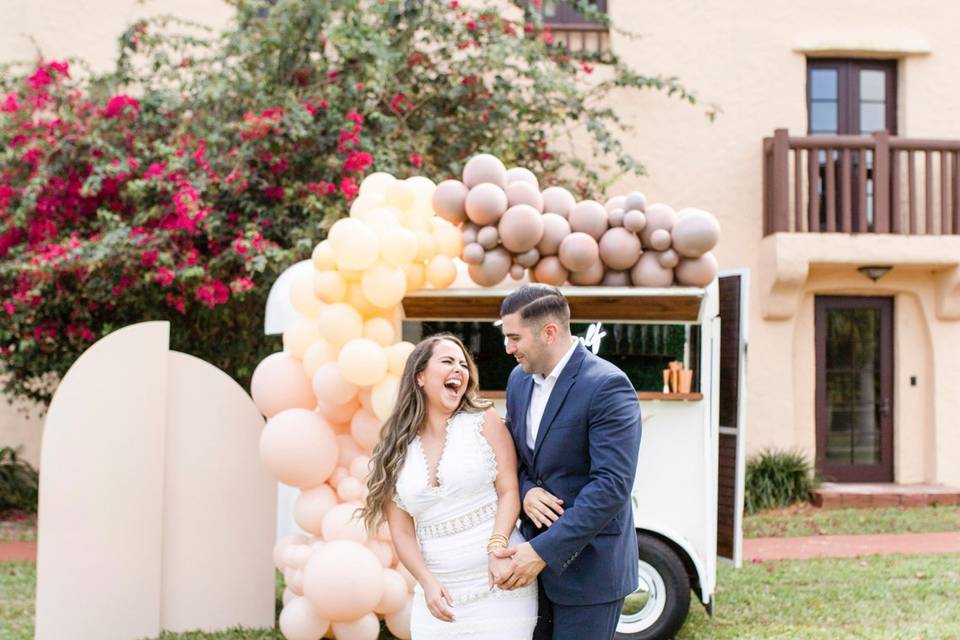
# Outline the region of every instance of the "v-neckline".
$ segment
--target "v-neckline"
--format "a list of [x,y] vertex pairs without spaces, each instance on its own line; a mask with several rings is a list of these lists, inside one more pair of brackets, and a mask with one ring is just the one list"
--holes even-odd
[[[439,491],[443,486],[440,475],[441,468],[446,452],[449,439],[451,422],[457,414],[455,413],[446,420],[444,436],[439,456],[437,460],[436,467],[432,469],[423,444],[422,439],[419,433],[416,436],[417,443],[425,469],[426,474],[427,488],[433,491]],[[436,479],[436,484],[433,483]]]

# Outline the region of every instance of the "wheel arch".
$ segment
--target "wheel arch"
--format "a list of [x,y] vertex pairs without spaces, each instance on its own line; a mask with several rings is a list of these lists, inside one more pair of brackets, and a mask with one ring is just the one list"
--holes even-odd
[[672,549],[680,559],[684,566],[688,575],[691,587],[702,604],[707,608],[708,612],[712,609],[711,594],[705,592],[703,587],[706,569],[698,558],[692,546],[688,541],[668,528],[654,525],[648,523],[638,522],[635,526],[637,534],[645,534],[660,540]]

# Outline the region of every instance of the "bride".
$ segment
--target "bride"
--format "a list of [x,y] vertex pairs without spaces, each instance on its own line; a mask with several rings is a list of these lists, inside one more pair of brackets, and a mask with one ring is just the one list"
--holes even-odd
[[401,378],[396,406],[381,430],[381,440],[373,452],[367,499],[361,513],[368,530],[375,530],[385,519],[401,562],[417,580],[411,617],[412,639],[530,640],[537,620],[537,582],[516,590],[502,590],[495,585],[509,574],[510,559],[497,559],[492,552],[524,542],[515,526],[520,508],[516,455],[512,437],[492,406],[477,396],[478,378],[476,366],[460,340],[449,334],[440,334],[422,340],[410,355]]

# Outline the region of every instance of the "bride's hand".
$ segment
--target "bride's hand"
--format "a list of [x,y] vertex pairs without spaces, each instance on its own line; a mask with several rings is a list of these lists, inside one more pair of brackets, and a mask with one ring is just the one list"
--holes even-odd
[[440,620],[448,622],[454,622],[454,616],[452,608],[454,603],[447,589],[436,579],[432,578],[430,582],[423,586],[425,598],[428,609],[432,615]]
[[499,585],[510,576],[511,570],[511,559],[502,559],[491,553],[488,557],[488,587],[491,591],[495,585]]

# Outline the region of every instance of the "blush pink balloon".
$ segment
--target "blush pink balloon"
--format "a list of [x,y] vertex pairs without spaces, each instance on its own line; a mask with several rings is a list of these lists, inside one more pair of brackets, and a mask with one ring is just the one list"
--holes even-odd
[[339,450],[338,460],[336,466],[342,467],[348,469],[355,458],[365,453],[356,442],[351,435],[337,435],[336,439]]
[[624,210],[626,202],[626,196],[620,195],[622,196],[615,196],[607,200],[604,204],[605,209],[610,213],[617,209]]
[[665,268],[674,268],[678,265],[680,258],[676,251],[669,249],[660,253],[659,260],[660,264]]
[[677,220],[677,216],[673,208],[668,205],[661,203],[654,203],[647,206],[644,213],[646,219],[646,223],[640,233],[641,240],[644,247],[652,247],[651,241],[651,237],[654,232],[661,229],[670,232]]
[[607,211],[602,204],[593,200],[586,200],[576,204],[570,213],[568,218],[571,228],[575,232],[582,232],[592,236],[595,240],[599,240],[609,226]]
[[362,455],[354,459],[351,463],[349,470],[350,475],[359,479],[365,482],[370,471],[370,456]]
[[471,188],[466,198],[465,205],[466,214],[472,222],[482,226],[489,225],[495,225],[508,207],[507,196],[501,187],[490,183],[483,183]]
[[623,221],[625,213],[625,210],[621,208],[616,208],[611,211],[608,211],[608,222],[611,227],[619,227],[623,226]]
[[628,193],[626,196],[623,207],[626,211],[632,209],[642,211],[646,210],[647,201],[646,196],[641,192],[636,191]]
[[472,188],[482,183],[491,183],[503,189],[508,186],[508,172],[502,161],[490,154],[481,153],[471,157],[464,166],[463,173],[463,182],[467,187]]
[[354,414],[361,406],[358,398],[355,396],[347,402],[342,404],[334,404],[324,401],[319,402],[315,411],[332,423],[341,423],[348,422]]
[[384,585],[382,598],[373,610],[380,615],[395,613],[402,610],[408,600],[407,586],[403,577],[397,571],[390,569],[385,569],[383,573],[383,581]]
[[347,622],[332,622],[332,629],[337,640],[377,640],[380,633],[380,627],[379,620],[376,615],[371,612],[355,620]]
[[301,492],[294,501],[293,515],[295,522],[304,530],[314,535],[321,536],[323,518],[338,502],[338,496],[329,485],[325,484]]
[[708,252],[697,258],[688,258],[682,259],[675,270],[676,278],[678,283],[686,286],[705,287],[709,284],[716,278],[718,271],[718,263],[712,252]]
[[364,485],[359,479],[351,475],[341,480],[337,488],[337,495],[340,500],[346,502],[352,502],[359,501],[363,493]]
[[559,215],[564,218],[568,217],[570,212],[576,204],[574,196],[567,190],[561,187],[553,186],[543,190],[542,195],[544,204],[543,213],[554,213]]
[[317,640],[326,634],[330,626],[330,622],[322,617],[311,607],[309,602],[303,597],[295,597],[285,604],[279,618],[280,631],[286,640]]
[[560,244],[571,232],[571,228],[569,222],[563,217],[558,214],[552,213],[547,213],[542,216],[542,220],[544,228],[543,235],[536,248],[542,256],[556,255],[558,253]]
[[361,408],[354,415],[351,421],[351,427],[350,431],[351,435],[360,448],[371,451],[380,439],[380,431],[383,423],[374,415],[366,410]]
[[285,585],[298,596],[303,596],[303,573],[302,569],[288,567],[283,571],[284,581]]
[[601,238],[599,244],[599,252],[601,260],[610,268],[614,270],[625,270],[631,268],[639,258],[642,252],[640,240],[636,234],[621,227],[615,227],[608,230]]
[[657,229],[651,232],[649,244],[651,248],[657,251],[666,251],[670,246],[671,240],[671,236],[670,232],[664,229]]
[[517,181],[509,184],[505,190],[508,200],[508,206],[511,207],[521,204],[529,205],[538,211],[538,213],[543,211],[543,198],[536,184],[524,181]]
[[262,414],[269,418],[286,409],[296,408],[313,409],[317,403],[310,384],[310,380],[306,378],[302,363],[287,352],[278,352],[268,356],[259,363],[251,378],[251,395],[255,404]]
[[603,280],[605,272],[604,262],[597,260],[589,267],[582,271],[569,273],[569,283],[580,286],[591,286],[599,284]]
[[334,404],[343,404],[351,402],[357,394],[359,387],[348,381],[343,377],[338,362],[332,361],[320,365],[314,374],[313,383],[313,391],[319,401]]
[[622,271],[608,270],[605,275],[601,285],[606,286],[626,287],[631,285],[630,273],[627,271]]
[[384,621],[388,629],[394,636],[400,640],[411,640],[411,623],[412,601],[409,598],[403,609],[395,613],[385,615]]
[[375,555],[361,543],[348,540],[333,540],[319,548],[311,557],[304,570],[304,594],[318,614],[333,621],[352,621],[372,611],[383,596],[383,568]]
[[[366,541],[366,545],[377,557],[381,564],[385,568],[389,568],[392,564],[394,560],[394,554],[391,544],[375,539]],[[404,597],[406,594],[406,587],[404,583],[403,587]]]
[[313,488],[324,483],[336,467],[338,452],[337,437],[327,421],[314,412],[304,409],[289,409],[276,415],[268,421],[262,432],[259,446],[261,459],[264,465],[280,482],[303,489]]
[[331,475],[327,482],[333,489],[337,488],[342,480],[350,475],[348,470],[343,467],[337,467]]
[[479,265],[468,265],[468,275],[478,285],[487,287],[496,285],[502,281],[507,277],[509,270],[512,265],[512,258],[511,254],[501,247],[495,249],[486,253],[483,263]]
[[498,231],[501,242],[505,248],[514,253],[522,253],[534,248],[541,239],[544,228],[540,212],[530,205],[519,204],[508,209],[503,215],[498,225]]
[[475,241],[464,246],[461,255],[463,261],[468,264],[481,264],[485,253],[484,247]]
[[630,274],[632,283],[636,286],[657,287],[670,287],[673,283],[674,274],[673,269],[666,269],[659,263],[659,252],[648,251],[642,254],[636,265],[631,270]]
[[516,256],[516,264],[524,268],[531,268],[535,266],[541,257],[539,251],[535,248],[524,252]]
[[[322,528],[323,538],[327,543],[338,540],[350,540],[358,543],[365,544],[368,538],[368,534],[364,525],[357,512],[361,505],[359,502],[346,502],[337,505],[329,510],[323,519]],[[347,475],[340,484],[350,480],[357,481],[354,477]]]
[[432,197],[432,206],[437,215],[455,224],[467,221],[465,202],[469,189],[465,184],[457,180],[446,180],[437,185]]
[[703,210],[688,208],[678,212],[678,218],[671,232],[674,247],[679,255],[688,258],[697,258],[714,248],[719,240],[720,232],[719,223],[713,215]]
[[273,555],[274,563],[277,568],[282,570],[285,566],[284,555],[287,548],[292,545],[296,545],[307,544],[309,541],[309,537],[301,533],[294,533],[278,538],[276,541],[273,550]]
[[518,182],[526,182],[539,189],[539,183],[534,173],[528,169],[523,167],[513,167],[507,170],[508,185]]
[[559,259],[562,265],[570,271],[584,271],[599,259],[599,248],[595,239],[590,235],[584,232],[574,231],[561,242],[559,250]]
[[487,250],[491,250],[497,247],[500,241],[497,226],[486,226],[481,228],[480,228],[477,234],[477,243],[483,248]]
[[541,259],[534,269],[533,274],[534,279],[538,282],[555,286],[562,286],[566,281],[569,276],[568,270],[564,267],[556,256],[549,256]]
[[526,272],[526,268],[519,264],[515,264],[510,267],[509,274],[512,279],[519,281],[524,277]]
[[630,231],[637,233],[641,232],[646,225],[646,216],[642,211],[634,209],[635,210],[628,210],[623,214],[622,223],[623,227]]

